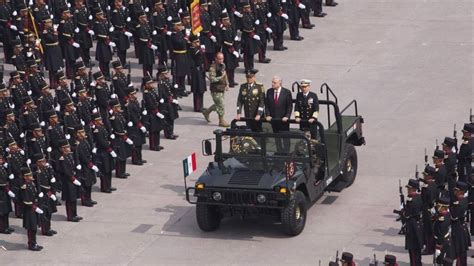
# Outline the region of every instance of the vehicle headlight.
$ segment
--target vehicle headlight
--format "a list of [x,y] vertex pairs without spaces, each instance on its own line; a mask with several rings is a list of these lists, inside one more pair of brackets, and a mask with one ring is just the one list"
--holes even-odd
[[261,194],[259,194],[258,196],[257,194],[257,199],[258,203],[262,204],[265,203],[266,199],[265,195]]
[[216,201],[220,201],[222,198],[222,196],[220,192],[214,192],[212,195],[213,200]]

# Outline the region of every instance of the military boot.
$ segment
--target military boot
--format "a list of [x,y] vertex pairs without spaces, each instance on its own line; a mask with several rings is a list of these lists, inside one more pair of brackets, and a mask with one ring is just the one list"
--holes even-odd
[[204,109],[202,110],[202,114],[203,114],[205,119],[208,123],[211,122],[209,116],[212,111],[212,109],[208,108],[209,109]]
[[219,116],[219,125],[220,127],[224,127],[226,128],[230,126],[228,123],[228,122],[225,121],[223,116]]

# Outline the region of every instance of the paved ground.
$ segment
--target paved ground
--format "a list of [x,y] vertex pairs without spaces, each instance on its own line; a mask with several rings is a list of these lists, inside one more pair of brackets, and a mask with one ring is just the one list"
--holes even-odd
[[[360,0],[356,1],[342,0],[337,8],[326,8],[329,16],[323,19],[313,19],[317,26],[314,30],[302,30],[303,42],[286,41],[288,52],[269,52],[273,64],[259,66],[258,79],[269,87],[272,74],[282,75],[285,85],[301,78],[309,78],[317,83],[328,82],[335,91],[343,105],[354,98],[358,100],[360,113],[365,117],[364,131],[368,144],[359,149],[359,174],[354,185],[340,194],[329,194],[320,199],[310,210],[305,231],[298,237],[288,238],[280,233],[279,227],[264,219],[241,220],[233,219],[224,221],[219,231],[212,233],[201,233],[196,224],[193,206],[188,205],[184,199],[181,160],[192,152],[200,152],[201,139],[208,137],[216,127],[217,116],[208,126],[200,114],[191,112],[191,98],[181,100],[184,110],[176,124],[179,141],[164,141],[165,150],[161,152],[145,151],[144,156],[150,162],[144,167],[128,166],[132,177],[127,180],[113,180],[118,191],[112,195],[97,193],[93,195],[100,204],[93,208],[79,208],[79,214],[85,218],[81,223],[65,223],[64,207],[54,217],[53,226],[60,234],[51,238],[40,236],[38,242],[46,248],[40,254],[25,251],[26,236],[18,219],[11,219],[17,233],[9,236],[2,235],[0,242],[7,250],[0,249],[0,264],[134,264],[318,264],[327,265],[329,258],[344,249],[353,253],[359,265],[367,265],[374,253],[381,259],[385,251],[395,254],[405,266],[409,258],[404,250],[404,239],[397,235],[399,224],[395,222],[392,209],[398,206],[398,179],[405,183],[414,174],[415,164],[422,165],[424,147],[433,150],[436,140],[452,134],[453,123],[460,125],[468,118],[469,108],[474,106],[473,81],[473,2],[468,0]],[[232,119],[237,90],[227,93],[228,119]],[[202,171],[210,158],[198,156],[198,170]],[[430,256],[422,258],[426,263],[430,263]],[[237,81],[244,81],[240,74]],[[137,68],[134,73],[142,73]]]

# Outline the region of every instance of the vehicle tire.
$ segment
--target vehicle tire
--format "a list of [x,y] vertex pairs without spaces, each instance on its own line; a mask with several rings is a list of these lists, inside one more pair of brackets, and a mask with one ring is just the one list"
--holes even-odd
[[221,220],[220,210],[219,210],[218,206],[205,204],[200,204],[200,202],[199,198],[196,207],[196,216],[198,225],[201,230],[206,232],[215,231],[219,227]]
[[307,204],[305,195],[300,191],[296,191],[290,201],[287,207],[284,208],[281,212],[281,220],[284,232],[291,236],[295,236],[300,234],[303,230],[305,226],[307,213]]
[[347,184],[346,187],[347,187],[351,186],[354,182],[357,174],[358,163],[357,154],[355,147],[351,144],[347,143],[346,144],[343,156],[342,174],[341,181],[345,182]]

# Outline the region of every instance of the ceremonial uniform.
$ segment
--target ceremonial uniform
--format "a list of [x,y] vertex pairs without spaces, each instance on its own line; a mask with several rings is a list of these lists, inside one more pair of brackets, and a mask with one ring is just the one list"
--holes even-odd
[[143,77],[148,75],[152,76],[153,72],[153,66],[155,59],[155,51],[157,48],[154,41],[152,37],[152,29],[149,23],[144,23],[136,25],[136,32],[138,35],[139,44],[138,49],[139,57],[138,55],[139,60],[139,64],[142,64],[143,68]]
[[267,17],[270,21],[272,26],[272,34],[274,46],[274,50],[282,51],[287,49],[283,44],[283,35],[286,28],[286,20],[288,19],[288,15],[284,13],[283,6],[282,8],[281,0],[270,0],[269,3],[270,12],[267,13]]
[[[237,114],[241,115],[243,107],[245,117],[250,118],[254,118],[258,115],[263,116],[264,109],[265,95],[265,89],[262,83],[255,82],[251,84],[245,83],[240,86],[239,92],[237,100]],[[262,131],[261,122],[257,121],[247,121],[246,123],[248,128],[256,132]]]
[[[159,106],[160,102],[165,100],[159,95],[157,90],[153,90],[151,86],[149,89],[145,88],[143,95],[144,104],[145,106],[147,115],[149,119],[148,132],[149,130],[149,142],[150,150],[154,150],[158,151],[162,149],[160,145],[160,132],[163,128],[165,121],[163,121],[164,115],[160,111]],[[144,82],[151,82],[150,78],[147,79],[149,80]]]
[[[124,74],[119,72],[115,72],[112,79],[112,82],[114,90],[123,109],[124,105],[125,106],[127,94],[126,92],[129,85],[127,81],[127,76]],[[113,62],[114,68],[116,67],[114,63],[120,63],[118,62]]]
[[128,9],[123,5],[121,9],[113,9],[112,14],[111,22],[114,28],[114,42],[116,43],[118,56],[122,65],[126,65],[126,53],[130,46],[129,37],[133,36],[128,30],[127,21],[131,21]]
[[197,47],[191,47],[189,51],[193,63],[191,69],[191,90],[193,94],[193,106],[195,112],[201,112],[203,107],[203,100],[204,94],[206,90],[206,85],[204,63],[204,57],[203,53],[201,49]]
[[[81,194],[81,202],[83,206],[93,207],[93,202],[91,197],[92,187],[96,182],[96,170],[98,173],[99,169],[95,165],[93,161],[92,154],[92,150],[93,148],[89,142],[85,139],[79,140],[78,138],[76,145],[75,153],[76,152],[77,163],[81,166],[77,173],[80,178],[83,191]],[[79,130],[84,130],[84,127],[76,127],[76,132]]]
[[85,7],[81,2],[80,6],[76,6],[74,13],[74,17],[76,21],[79,31],[76,35],[76,40],[80,45],[80,53],[84,62],[88,67],[90,64],[90,50],[93,46],[92,36],[96,34],[91,30],[91,21],[92,17],[89,11],[86,6]]
[[[318,98],[316,93],[310,91],[306,94],[303,92],[299,92],[297,95],[295,105],[295,118],[299,118],[303,120],[307,120],[312,118],[317,120],[319,113],[319,103]],[[306,121],[300,121],[300,130],[306,130],[310,128],[310,123]]]
[[[78,218],[77,213],[77,200],[79,193],[79,188],[82,184],[77,179],[75,170],[77,164],[74,158],[72,153],[66,154],[67,153],[62,153],[58,160],[58,170],[57,172],[60,177],[62,181],[62,200],[65,201],[66,205],[67,221],[77,222],[82,218]],[[60,140],[60,146],[63,147],[69,143],[65,140]]]
[[438,213],[435,219],[433,226],[436,249],[440,251],[440,254],[436,258],[436,263],[443,264],[443,260],[447,257],[448,258],[453,258],[454,254],[453,254],[451,234],[450,225],[451,220],[449,211]]
[[75,40],[75,32],[80,30],[75,26],[74,22],[71,17],[71,19],[61,20],[58,28],[59,36],[59,43],[61,47],[63,57],[65,61],[66,67],[66,75],[68,79],[72,79],[74,74],[73,66],[79,54],[79,47],[80,47]]
[[58,33],[53,30],[53,28],[44,29],[41,39],[43,43],[44,51],[44,61],[46,69],[49,71],[50,86],[55,89],[57,85],[57,81],[54,76],[57,71],[64,67],[63,59],[62,54],[61,47],[59,46]]
[[184,82],[185,80],[185,76],[189,74],[190,68],[189,58],[187,52],[187,43],[182,32],[174,32],[171,36],[171,42],[173,53],[173,70],[172,72],[174,80],[178,84],[181,95],[185,90],[185,86]]
[[3,163],[0,167],[0,233],[9,234],[14,230],[10,228],[9,221],[9,215],[12,210],[11,199],[9,198],[16,196],[11,189],[9,183],[9,179],[10,173]]
[[[425,247],[424,254],[430,254],[434,253],[435,249],[434,237],[432,217],[433,217],[432,212],[436,200],[438,196],[437,193],[437,188],[434,180],[430,179],[431,180],[423,180],[423,183],[421,183],[421,196],[423,203],[422,215],[423,227],[423,231]],[[424,176],[430,176],[432,177],[435,173],[435,169],[427,164],[423,173]]]
[[43,196],[38,198],[38,206],[44,211],[42,218],[39,222],[41,227],[41,231],[42,235],[51,236],[56,233],[54,230],[51,230],[51,220],[52,214],[57,212],[57,209],[55,201],[57,200],[54,192],[53,185],[56,181],[54,175],[54,170],[48,166],[44,168],[40,167],[39,166],[34,174],[38,190],[43,193]]
[[[211,23],[216,23],[211,17],[209,12],[201,8],[201,17],[200,15],[202,29],[200,37],[201,44],[205,46],[205,52],[206,56],[205,67],[206,71],[209,70],[210,65],[213,61],[216,51],[215,43],[217,43],[217,37],[213,33],[211,27]],[[207,5],[209,3],[204,3]]]
[[[126,108],[129,120],[128,125],[128,134],[133,142],[132,157],[132,163],[136,165],[143,165],[144,162],[146,162],[142,157],[142,145],[146,143],[146,129],[142,123],[142,109],[137,99],[129,99]],[[129,93],[134,93],[136,89],[130,88]]]
[[99,67],[103,74],[106,78],[110,78],[110,73],[109,64],[112,59],[113,53],[113,47],[115,44],[110,40],[112,39],[109,35],[109,25],[107,20],[100,21],[96,20],[94,23],[94,31],[97,38],[96,59],[99,63]]
[[[226,71],[229,83],[229,87],[234,87],[236,84],[234,76],[235,70],[238,66],[240,54],[239,53],[239,48],[235,40],[236,38],[236,34],[235,30],[231,27],[227,27],[223,26],[221,29],[222,43],[223,43],[222,48],[222,52],[224,55],[224,62],[226,66]],[[223,16],[224,18],[229,16]]]
[[[117,154],[115,166],[115,173],[116,177],[121,178],[127,178],[128,174],[126,172],[126,159],[131,155],[131,151],[129,145],[132,145],[134,143],[130,143],[126,129],[127,122],[125,118],[122,110],[118,111],[114,111],[109,118],[111,122],[112,127],[112,131],[115,137],[112,141],[113,145],[113,149]],[[113,107],[121,104],[116,100],[112,100],[110,104]]]
[[[28,248],[31,250],[38,250],[42,249],[37,245],[36,239],[36,235],[38,224],[38,215],[37,217],[38,201],[37,202],[38,193],[37,188],[33,182],[29,180],[25,180],[24,184],[21,187],[20,197],[22,201],[23,206],[23,228],[27,229],[28,243]],[[30,169],[26,168],[28,171]]]
[[261,39],[255,32],[254,23],[255,19],[251,12],[244,12],[242,20],[242,45],[244,56],[244,66],[246,71],[254,69],[254,55],[258,52],[258,48],[259,42],[256,38]]
[[422,227],[421,218],[423,203],[420,195],[416,193],[408,194],[404,210],[403,215],[406,221],[405,248],[405,249],[409,251],[410,260],[410,264],[413,265],[421,266],[421,250],[423,246],[423,234]]
[[166,138],[171,139],[175,139],[178,137],[174,133],[174,120],[179,119],[177,100],[173,98],[172,90],[173,86],[171,81],[167,79],[160,79],[158,82],[158,89],[159,93],[158,93],[163,100],[159,105],[161,111],[165,117],[166,126],[164,128],[164,134]]
[[[112,193],[111,179],[112,181],[113,157],[117,156],[111,147],[111,143],[109,139],[109,133],[106,128],[102,125],[94,122],[93,131],[94,141],[96,145],[97,151],[95,156],[99,170],[101,182],[100,188],[102,192],[108,193]],[[96,121],[101,118],[100,115],[97,113],[92,116],[95,122]]]
[[[7,157],[7,161],[11,172],[14,178],[10,180],[11,190],[16,194],[20,193],[20,188],[22,185],[23,181],[21,177],[21,168],[26,166],[26,157],[24,151],[19,149],[14,151],[10,150],[10,151]],[[14,201],[14,205],[15,217],[22,218],[23,206],[21,200],[16,200],[18,201]],[[9,142],[11,143],[11,139]]]

